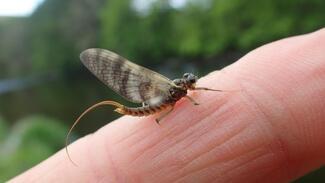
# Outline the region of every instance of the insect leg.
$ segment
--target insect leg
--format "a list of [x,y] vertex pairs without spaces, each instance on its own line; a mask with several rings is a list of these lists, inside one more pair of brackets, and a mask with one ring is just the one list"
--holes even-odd
[[169,114],[170,114],[170,113],[174,108],[174,106],[170,107],[170,109],[164,113],[162,114],[157,118],[156,117],[156,122],[159,126],[159,122],[165,117]]
[[223,92],[223,90],[220,90],[212,89],[204,87],[197,87],[193,90],[203,90],[214,91]]
[[199,105],[199,103],[197,103],[194,99],[187,95],[185,97],[190,100],[193,104],[194,105]]

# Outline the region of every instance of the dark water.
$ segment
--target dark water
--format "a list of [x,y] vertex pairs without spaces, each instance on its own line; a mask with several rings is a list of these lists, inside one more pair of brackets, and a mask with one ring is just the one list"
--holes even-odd
[[[7,92],[0,94],[0,115],[11,124],[13,124],[18,120],[25,117],[36,114],[40,114],[52,118],[58,119],[68,126],[71,125],[81,112],[91,105],[102,100],[116,100],[124,102],[124,100],[99,81],[92,77],[80,76],[82,77],[63,77],[41,82],[27,86],[23,83],[24,87],[15,87],[13,91]],[[112,108],[108,107],[102,107],[88,114],[78,126],[76,130],[82,133],[82,134],[91,132],[110,121],[111,121],[119,116],[118,114],[112,112]]]

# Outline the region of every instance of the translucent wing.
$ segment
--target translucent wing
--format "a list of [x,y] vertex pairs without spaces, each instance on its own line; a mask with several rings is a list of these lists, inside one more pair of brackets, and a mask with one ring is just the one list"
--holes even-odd
[[140,103],[145,102],[151,104],[158,102],[169,96],[169,89],[173,86],[172,81],[164,76],[153,71],[135,64],[131,62],[119,55],[110,51],[102,49],[95,48],[91,48],[86,50],[81,53],[80,58],[83,64],[99,79],[105,84],[111,88],[116,92],[128,100],[136,103]]

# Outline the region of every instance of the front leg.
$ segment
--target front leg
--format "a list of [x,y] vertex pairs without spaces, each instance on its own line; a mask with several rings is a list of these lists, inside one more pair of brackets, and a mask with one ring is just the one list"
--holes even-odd
[[171,106],[170,109],[162,114],[157,118],[156,117],[156,122],[159,126],[159,122],[170,113],[171,113],[171,112],[174,108],[174,106]]
[[187,95],[185,97],[190,100],[193,104],[194,105],[199,105],[199,103],[197,103],[194,99]]
[[211,88],[201,87],[197,87],[193,89],[196,90],[203,90],[214,91],[223,92],[223,90],[209,89]]

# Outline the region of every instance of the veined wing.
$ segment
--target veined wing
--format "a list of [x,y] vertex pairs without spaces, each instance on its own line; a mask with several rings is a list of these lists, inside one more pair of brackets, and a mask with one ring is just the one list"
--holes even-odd
[[83,64],[99,79],[105,84],[111,88],[116,92],[128,100],[135,103],[140,103],[145,102],[149,104],[155,103],[160,101],[169,96],[169,89],[173,86],[171,80],[164,76],[146,68],[140,66],[131,62],[119,55],[113,52],[103,49],[95,48],[91,48],[86,50],[81,53],[80,58]]

